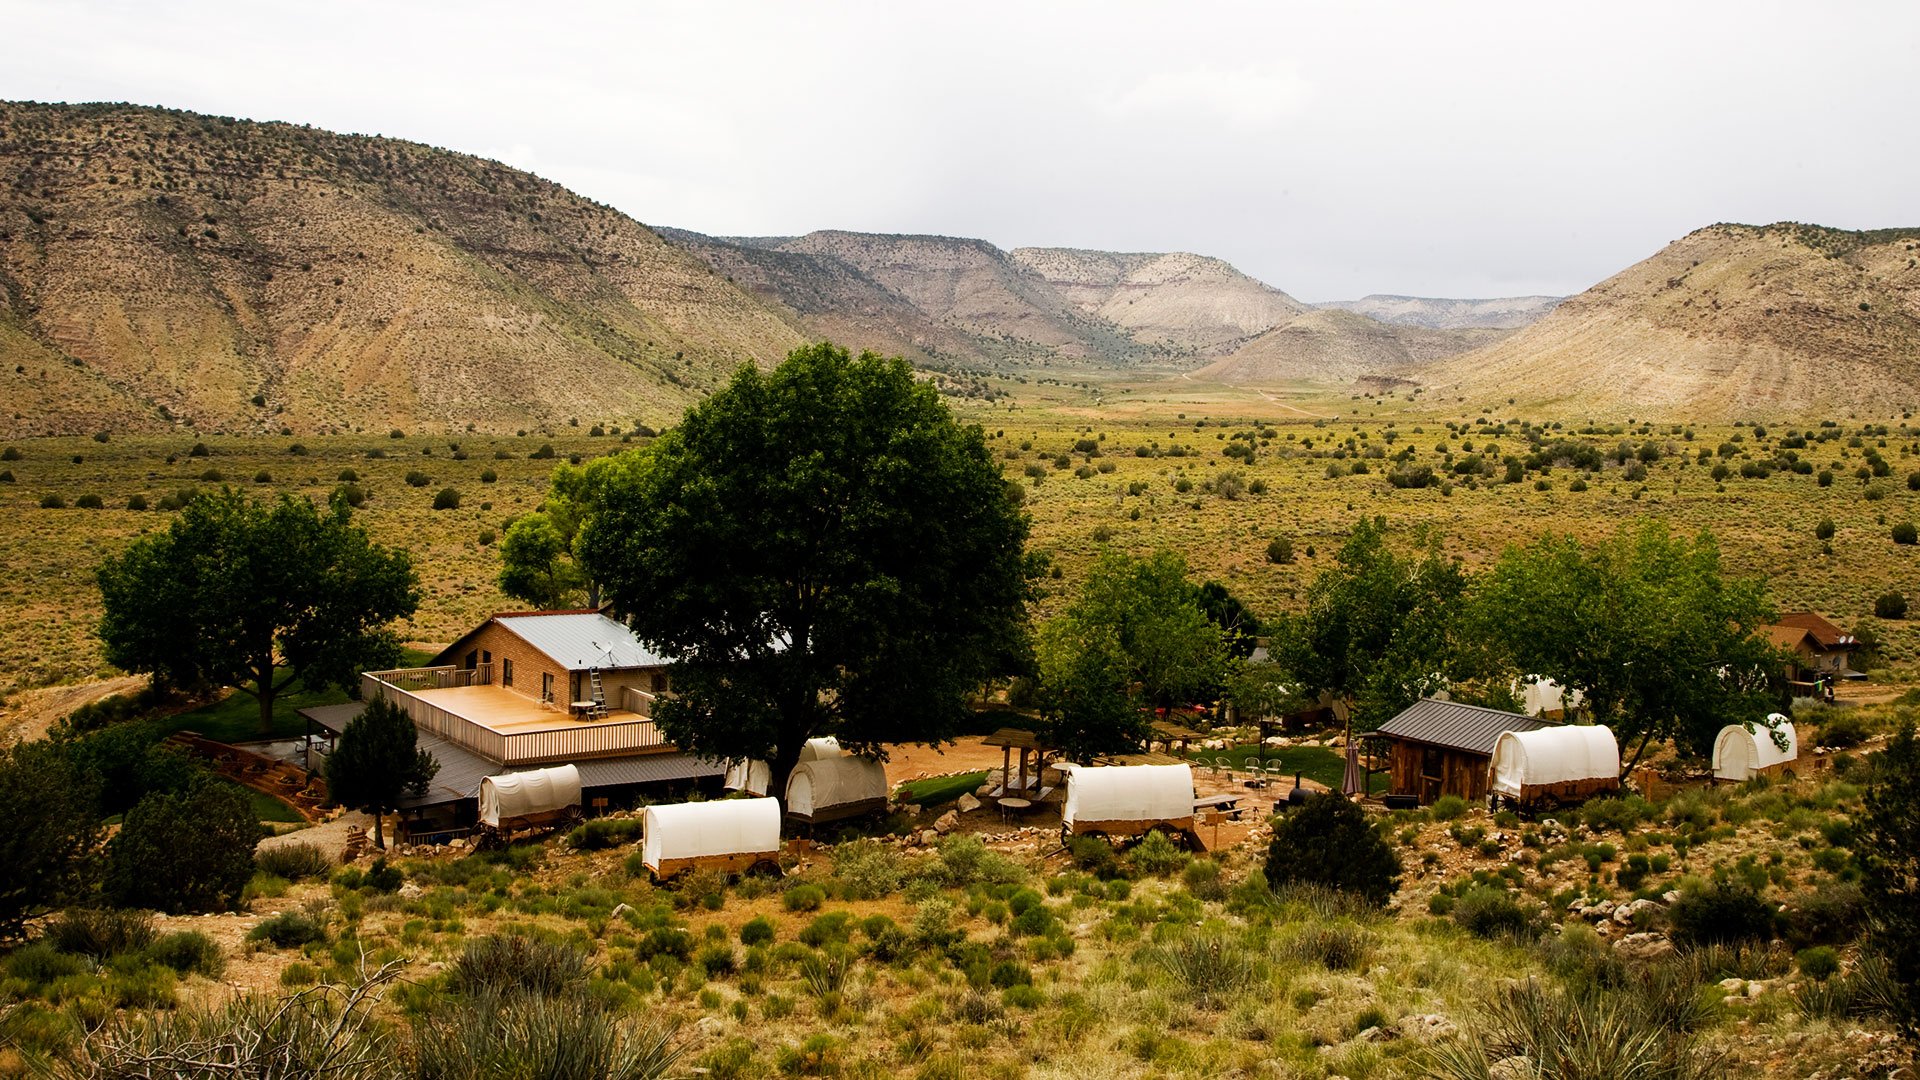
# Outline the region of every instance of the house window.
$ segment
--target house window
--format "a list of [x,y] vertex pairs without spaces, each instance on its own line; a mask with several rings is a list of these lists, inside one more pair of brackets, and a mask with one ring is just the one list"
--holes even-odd
[[513,664],[511,658],[503,658],[501,665],[501,681],[503,686],[513,686]]
[[468,670],[472,670],[477,666],[478,654],[475,650],[466,654],[463,666]]
[[650,683],[653,694],[660,694],[665,692],[667,687],[667,678],[664,673],[656,672],[651,675]]
[[543,672],[542,678],[541,701],[550,703],[554,700],[553,693],[553,684],[554,680],[551,672]]

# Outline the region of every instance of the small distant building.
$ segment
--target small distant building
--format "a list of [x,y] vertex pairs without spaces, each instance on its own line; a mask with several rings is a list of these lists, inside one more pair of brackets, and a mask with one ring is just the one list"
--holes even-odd
[[1816,613],[1807,611],[1785,613],[1774,623],[1760,627],[1757,632],[1772,645],[1792,655],[1786,674],[1790,690],[1798,696],[1813,695],[1822,683],[1829,685],[1837,679],[1862,679],[1866,676],[1852,667],[1852,655],[1864,646],[1859,640]]
[[1431,698],[1422,698],[1370,734],[1389,742],[1390,794],[1414,796],[1423,806],[1448,794],[1472,801],[1484,800],[1488,793],[1488,771],[1495,746],[1503,732],[1528,732],[1554,726],[1527,715]]

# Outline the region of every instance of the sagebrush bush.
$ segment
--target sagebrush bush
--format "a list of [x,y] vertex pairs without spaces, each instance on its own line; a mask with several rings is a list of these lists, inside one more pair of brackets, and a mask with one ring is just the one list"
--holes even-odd
[[1311,925],[1300,930],[1285,946],[1284,953],[1293,959],[1315,963],[1331,971],[1358,971],[1365,963],[1373,948],[1373,936],[1360,927],[1344,921],[1329,924]]
[[295,843],[257,849],[254,856],[254,865],[258,871],[276,876],[291,882],[314,879],[324,879],[333,873],[335,863],[320,847],[309,843]]
[[782,897],[782,904],[785,909],[792,912],[809,912],[817,910],[825,901],[825,892],[820,886],[806,882],[787,890]]
[[1142,959],[1167,971],[1190,999],[1204,1008],[1237,994],[1255,981],[1260,973],[1256,954],[1242,943],[1222,934],[1196,933],[1181,937],[1166,945],[1147,946],[1140,955]]
[[218,978],[225,969],[225,958],[219,946],[210,936],[198,931],[178,931],[161,936],[144,949],[144,955],[149,961],[166,967],[181,975],[198,974],[210,978]]
[[582,824],[571,831],[566,838],[567,845],[575,850],[602,850],[634,842],[640,839],[643,829],[643,820],[638,818],[620,819],[598,818]]
[[101,960],[144,949],[154,941],[156,933],[152,916],[144,911],[120,909],[72,909],[57,918],[47,927],[45,939],[61,952]]
[[872,900],[891,894],[900,889],[906,871],[896,850],[870,840],[839,844],[833,851],[834,878],[840,883],[842,896],[849,900]]
[[1505,889],[1488,886],[1473,886],[1456,898],[1450,914],[1457,924],[1476,936],[1484,938],[1507,938],[1522,940],[1538,936],[1538,923],[1534,915],[1525,908]]
[[584,989],[589,975],[586,953],[570,943],[546,940],[529,933],[506,932],[469,941],[448,971],[448,987],[455,992],[472,997],[488,996],[503,997],[524,994],[551,996],[574,993]]
[[1775,932],[1776,916],[1775,909],[1748,884],[1730,881],[1710,884],[1702,888],[1684,892],[1669,908],[1668,915],[1675,940],[1685,944],[1727,944],[1769,940]]
[[325,917],[300,910],[289,910],[270,917],[248,932],[246,940],[250,942],[266,942],[277,948],[297,948],[310,943],[325,941],[328,937]]
[[1432,819],[1436,821],[1450,821],[1463,816],[1468,808],[1466,801],[1458,795],[1449,794],[1439,797],[1427,810]]
[[1180,849],[1164,831],[1156,828],[1131,849],[1128,856],[1133,865],[1143,873],[1156,877],[1165,876],[1185,867],[1192,857],[1188,853]]

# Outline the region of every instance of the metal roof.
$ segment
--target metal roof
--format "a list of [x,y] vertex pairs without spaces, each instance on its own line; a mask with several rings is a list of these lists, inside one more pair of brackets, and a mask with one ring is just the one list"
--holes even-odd
[[726,770],[725,764],[688,753],[671,753],[582,760],[574,763],[579,772],[583,788],[589,788],[722,777]]
[[1383,724],[1373,734],[1449,748],[1490,756],[1501,733],[1508,731],[1533,731],[1554,725],[1516,713],[1430,698],[1422,698]]
[[[476,798],[483,778],[524,769],[504,765],[456,743],[424,731],[417,731],[417,747],[433,756],[441,765],[424,795],[402,797],[401,809],[417,809]],[[604,787],[721,777],[726,765],[684,752],[582,760],[573,763],[579,772],[583,788]],[[362,702],[300,709],[298,714],[337,734],[366,707]]]
[[627,626],[599,612],[585,613],[570,612],[557,614],[520,614],[496,616],[495,621],[569,670],[637,668],[666,666],[670,661],[645,646]]

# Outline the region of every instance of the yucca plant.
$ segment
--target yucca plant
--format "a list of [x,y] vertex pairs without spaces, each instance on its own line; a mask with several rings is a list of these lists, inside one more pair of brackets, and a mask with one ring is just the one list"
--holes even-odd
[[1435,1049],[1427,1060],[1423,1074],[1431,1080],[1488,1080],[1494,1063],[1517,1057],[1527,1059],[1537,1080],[1706,1080],[1724,1075],[1725,1058],[1702,1047],[1691,1031],[1675,1029],[1630,993],[1575,995],[1549,990],[1534,979],[1500,990],[1487,1004],[1480,1029],[1470,1037]]
[[476,997],[521,994],[548,996],[568,994],[584,988],[589,976],[585,952],[567,943],[545,940],[526,933],[507,932],[469,941],[449,970],[449,988],[458,993]]
[[1222,934],[1199,933],[1187,935],[1162,946],[1150,946],[1142,952],[1142,958],[1168,972],[1191,1000],[1202,1007],[1208,1007],[1234,994],[1254,982],[1258,975],[1258,957],[1242,943]]
[[583,996],[542,997],[523,995],[472,998],[415,1024],[412,1059],[414,1080],[654,1080],[665,1075],[683,1053],[674,1026],[634,1022],[616,1017]]

